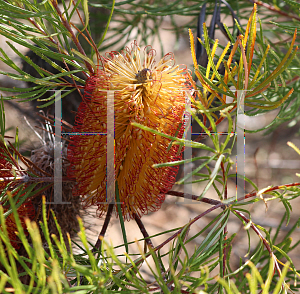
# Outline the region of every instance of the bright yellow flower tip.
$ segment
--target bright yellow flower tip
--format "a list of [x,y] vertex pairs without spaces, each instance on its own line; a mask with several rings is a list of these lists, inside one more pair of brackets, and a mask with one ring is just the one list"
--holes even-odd
[[[134,41],[131,47],[121,52],[111,52],[102,60],[103,66],[96,74],[88,79],[85,88],[84,100],[79,107],[73,132],[83,133],[88,132],[107,133],[107,90],[114,90],[115,128],[115,178],[118,183],[120,198],[123,216],[128,220],[132,218],[134,212],[140,217],[150,211],[158,210],[165,198],[165,194],[174,184],[178,167],[152,168],[153,164],[172,161],[180,159],[181,155],[177,145],[169,147],[171,141],[162,137],[132,126],[131,122],[139,123],[171,136],[182,136],[184,128],[184,119],[186,91],[191,90],[190,76],[186,69],[175,65],[173,54],[167,54],[156,64],[155,59],[155,51],[149,46],[141,50]],[[69,176],[74,177],[77,183],[75,193],[82,196],[85,206],[98,205],[98,211],[100,216],[107,211],[108,205],[106,201],[106,164],[107,156],[113,156],[114,150],[106,150],[107,135],[73,135],[68,151],[70,163]]]

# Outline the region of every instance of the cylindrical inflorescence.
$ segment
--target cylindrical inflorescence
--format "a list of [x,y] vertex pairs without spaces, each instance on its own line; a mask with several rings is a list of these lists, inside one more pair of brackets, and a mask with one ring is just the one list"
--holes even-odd
[[[135,213],[140,217],[150,211],[158,210],[165,198],[165,194],[174,184],[178,167],[170,167],[154,168],[153,164],[168,162],[181,159],[181,151],[178,145],[173,145],[171,140],[134,126],[130,123],[136,122],[165,134],[181,138],[184,130],[184,120],[186,91],[191,91],[190,78],[188,71],[174,65],[174,59],[172,54],[167,54],[159,62],[155,63],[155,52],[149,45],[142,51],[134,41],[131,47],[121,52],[110,52],[103,60],[103,68],[86,81],[84,100],[79,107],[73,132],[78,133],[71,137],[72,142],[68,148],[68,157],[71,164],[67,175],[76,179],[75,195],[82,195],[85,206],[98,205],[98,211],[100,216],[107,211],[108,205],[106,197],[106,190],[107,158],[113,157],[115,151],[115,179],[118,183],[122,212],[125,219],[130,220]],[[108,91],[114,95],[115,148],[107,150],[107,117]]]
[[[17,237],[16,232],[18,231],[14,215],[11,213],[5,218],[5,224],[10,242],[15,249],[19,249],[21,246],[21,240]],[[4,179],[7,178],[11,178],[15,176],[15,172],[13,170],[13,166],[6,155],[7,150],[2,149],[5,147],[0,147],[0,178]],[[23,228],[26,235],[28,234],[25,223],[26,218],[33,220],[35,216],[35,211],[33,205],[31,201],[22,204],[17,210],[19,216],[20,222]],[[10,183],[6,181],[1,181],[0,184],[0,195],[6,187]],[[8,191],[17,187],[12,182],[9,187]],[[10,208],[5,206],[3,209],[5,214]],[[17,192],[12,196],[16,195]],[[0,229],[2,229],[1,226],[0,224]]]
[[[54,197],[54,185],[51,186],[42,193],[46,199],[46,207],[48,211],[50,208],[54,211],[58,224],[60,225],[63,236],[67,240],[66,234],[69,233],[72,237],[78,232],[79,228],[77,217],[81,215],[81,201],[79,196],[73,196],[72,191],[74,184],[73,182],[63,182],[61,188],[61,203],[56,203]],[[51,140],[44,143],[38,148],[32,151],[31,160],[35,165],[45,172],[54,177],[54,166],[55,162],[54,153],[54,140]],[[67,150],[66,145],[63,144],[61,157],[62,163],[62,176],[67,177],[67,170],[69,163],[67,159]],[[37,221],[43,221],[41,210],[42,206],[42,197],[40,196],[32,199],[37,215]],[[48,213],[48,225],[50,234],[54,234],[59,235],[55,221],[51,213]],[[48,182],[39,184],[35,187],[35,191],[50,184]],[[43,176],[42,172],[35,170],[36,174]]]

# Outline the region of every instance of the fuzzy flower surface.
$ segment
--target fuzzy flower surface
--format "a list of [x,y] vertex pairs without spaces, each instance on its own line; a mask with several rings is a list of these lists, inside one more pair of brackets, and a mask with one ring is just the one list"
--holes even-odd
[[[106,167],[107,157],[115,155],[115,179],[118,185],[123,217],[129,221],[135,214],[140,217],[150,211],[158,210],[165,198],[165,194],[174,184],[178,167],[153,168],[153,164],[162,163],[181,159],[181,152],[178,146],[170,144],[171,140],[133,126],[131,122],[136,122],[171,136],[182,137],[184,129],[184,120],[186,91],[191,91],[190,76],[186,69],[175,65],[173,53],[166,54],[159,62],[155,61],[156,52],[149,46],[142,49],[134,42],[130,48],[126,48],[121,52],[109,52],[102,60],[103,65],[96,74],[88,79],[85,87],[84,100],[79,107],[73,132],[80,133],[71,137],[72,142],[69,146],[68,157],[71,163],[68,175],[76,179],[75,195],[82,195],[85,206],[98,205],[98,212],[100,216],[107,211],[108,205],[106,198]],[[107,131],[108,91],[114,94],[115,148],[107,149]]]
[[[12,245],[15,249],[19,249],[21,246],[21,242],[16,233],[18,231],[15,219],[13,213],[10,213],[5,220],[5,224],[8,236],[10,241]],[[26,202],[21,205],[17,210],[21,224],[23,228],[26,235],[29,235],[26,229],[25,220],[27,218],[33,220],[35,215],[34,207],[31,201],[30,202]],[[14,177],[13,167],[10,161],[8,161],[6,156],[5,156],[2,148],[0,148],[0,178],[2,179]],[[0,195],[6,187],[8,182],[2,181],[0,183]],[[10,209],[4,206],[3,210],[5,214],[9,210]],[[11,185],[10,188],[14,188],[14,185]],[[3,228],[0,224],[0,229],[3,230]]]
[[[10,213],[6,219],[5,218],[5,223],[9,239],[12,245],[15,249],[19,249],[21,246],[21,242],[16,233],[18,230],[15,219],[13,213]],[[35,215],[35,211],[32,202],[26,202],[19,207],[17,211],[19,216],[20,221],[26,235],[28,235],[27,229],[26,228],[25,219],[28,218],[28,219],[33,220]],[[4,208],[4,213],[5,213],[9,210],[5,208]],[[0,225],[0,229],[2,229],[1,227]]]
[[[54,200],[54,187],[52,186],[47,189],[43,192],[47,202],[49,202],[46,207],[54,211],[56,219],[62,230],[63,237],[67,240],[67,233],[69,233],[71,237],[79,230],[79,226],[77,216],[81,216],[81,202],[79,196],[73,197],[72,193],[73,183],[71,182],[63,182],[62,185],[61,196],[64,203],[60,204],[56,204]],[[35,164],[39,168],[50,175],[54,176],[54,140],[45,141],[39,148],[32,150],[31,158],[31,162]],[[61,156],[62,160],[62,175],[64,178],[67,174],[67,168],[68,164],[67,157],[67,149],[63,143]],[[37,221],[42,221],[43,219],[40,207],[41,207],[42,203],[41,197],[37,197],[32,200],[32,202],[37,213]],[[59,235],[59,233],[53,216],[49,212],[48,225],[50,234],[54,234]],[[34,190],[40,189],[49,183],[37,185]],[[37,170],[35,172],[42,177],[42,173]]]

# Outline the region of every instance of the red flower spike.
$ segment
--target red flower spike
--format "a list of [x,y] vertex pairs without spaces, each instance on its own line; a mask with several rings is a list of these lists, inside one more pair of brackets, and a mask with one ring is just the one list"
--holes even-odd
[[[5,220],[7,230],[9,239],[10,239],[11,243],[15,249],[20,249],[21,245],[20,241],[16,234],[17,230],[15,219],[12,212]],[[25,218],[33,220],[35,215],[35,211],[32,202],[26,202],[21,205],[17,210],[20,220],[22,226],[26,235],[29,233],[26,231]],[[7,153],[0,147],[0,178],[5,179],[3,178],[10,177],[14,177],[13,168],[12,164],[8,161],[4,154]],[[3,189],[7,186],[8,182],[3,180],[0,184],[0,194],[2,193]],[[8,211],[8,209],[4,207],[4,213]],[[14,188],[11,185],[10,188]],[[1,224],[0,227],[1,230]]]
[[[5,220],[5,222],[9,238],[11,243],[13,247],[17,250],[21,247],[20,239],[16,236],[17,228],[15,220],[13,213],[11,213]],[[26,229],[25,220],[27,218],[31,220],[33,220],[35,215],[35,210],[33,205],[32,202],[28,202],[24,203],[19,207],[17,211],[20,219],[20,221],[26,235],[28,235],[28,233]],[[8,209],[4,209],[4,214],[7,210]]]
[[162,137],[132,126],[130,122],[136,122],[171,136],[182,137],[184,129],[184,119],[186,91],[190,91],[192,87],[189,82],[190,76],[186,69],[182,69],[174,65],[173,53],[166,54],[157,64],[154,59],[156,52],[148,45],[142,52],[135,41],[130,48],[126,48],[120,53],[111,51],[102,61],[104,67],[86,81],[84,100],[79,107],[73,132],[82,133],[71,137],[72,142],[68,148],[68,157],[71,163],[68,175],[76,179],[75,194],[83,197],[84,206],[98,205],[99,217],[107,211],[108,205],[106,198],[106,164],[107,156],[113,156],[114,150],[106,150],[107,135],[84,135],[83,133],[92,132],[107,133],[107,90],[114,91],[115,127],[115,178],[118,182],[123,217],[128,220],[132,219],[134,213],[140,217],[150,211],[158,210],[165,198],[165,194],[174,184],[178,167],[153,168],[152,165],[182,159],[177,144],[168,149],[171,140]]

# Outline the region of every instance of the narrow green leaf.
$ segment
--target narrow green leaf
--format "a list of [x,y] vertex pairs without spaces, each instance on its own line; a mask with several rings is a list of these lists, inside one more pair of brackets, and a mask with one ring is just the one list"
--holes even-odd
[[121,204],[119,194],[118,184],[116,180],[115,186],[116,192],[116,194],[117,208],[122,232],[123,239],[124,241],[124,245],[126,249],[126,253],[128,254],[129,250],[128,245],[127,236],[125,228],[124,219],[122,213]]
[[114,10],[115,2],[115,0],[113,0],[112,3],[112,5],[110,9],[111,10],[110,15],[107,22],[104,32],[100,40],[97,45],[97,48],[99,48],[103,42],[107,33],[109,26],[109,25],[111,21]]

